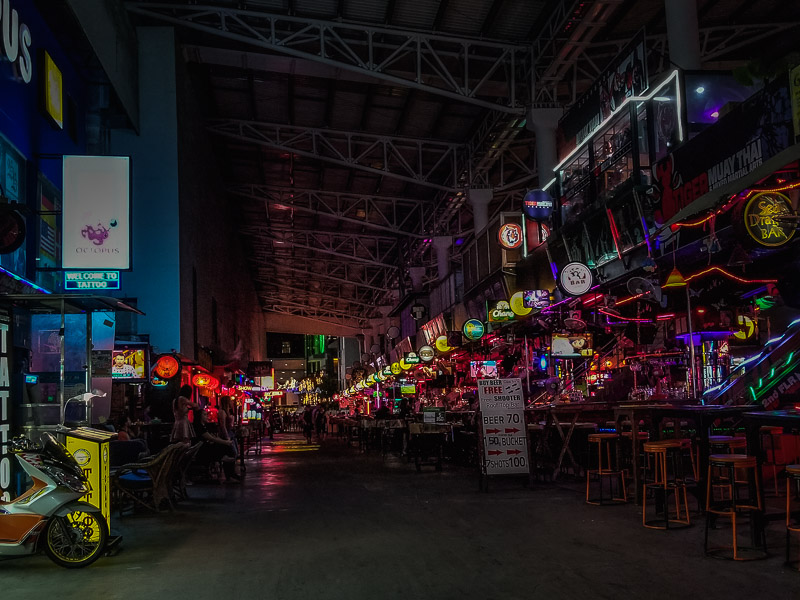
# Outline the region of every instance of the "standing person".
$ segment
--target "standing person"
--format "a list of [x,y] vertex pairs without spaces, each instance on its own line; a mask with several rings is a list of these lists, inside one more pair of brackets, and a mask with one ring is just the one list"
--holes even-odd
[[178,442],[185,443],[190,442],[195,436],[194,428],[188,418],[189,411],[200,409],[199,405],[191,400],[192,393],[192,389],[190,385],[183,385],[180,389],[178,395],[173,401],[172,407],[174,419],[175,419],[170,437],[172,443]]
[[311,406],[307,405],[304,410],[302,417],[303,430],[306,438],[307,443],[312,443],[313,425],[313,415]]
[[326,411],[323,405],[319,405],[316,410],[314,418],[314,422],[318,441],[321,442],[324,438],[326,427]]
[[238,456],[238,445],[233,427],[234,419],[232,407],[232,402],[230,396],[220,396],[218,404],[218,414],[219,438],[231,441],[234,454],[234,458]]

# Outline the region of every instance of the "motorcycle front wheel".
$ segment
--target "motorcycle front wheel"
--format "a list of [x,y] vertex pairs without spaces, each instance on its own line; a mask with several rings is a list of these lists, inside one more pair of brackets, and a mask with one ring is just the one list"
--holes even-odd
[[79,511],[75,510],[62,517],[54,517],[49,521],[45,533],[45,552],[51,560],[60,566],[67,568],[81,568],[89,565],[99,558],[104,551],[108,535],[108,530],[105,520],[101,514]]

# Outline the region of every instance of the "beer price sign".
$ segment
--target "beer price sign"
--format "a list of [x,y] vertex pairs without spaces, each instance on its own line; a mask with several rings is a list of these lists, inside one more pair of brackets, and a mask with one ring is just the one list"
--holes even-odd
[[527,433],[524,416],[524,405],[521,378],[509,379],[478,379],[478,387],[481,415],[480,419],[483,438],[485,471],[487,475],[520,474],[529,474],[529,457],[527,439]]

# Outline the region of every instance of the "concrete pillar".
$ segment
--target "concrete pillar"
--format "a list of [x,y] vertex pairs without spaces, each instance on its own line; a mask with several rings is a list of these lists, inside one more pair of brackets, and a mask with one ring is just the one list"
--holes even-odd
[[539,186],[544,188],[555,176],[553,171],[558,162],[556,133],[558,122],[564,112],[561,108],[532,108],[528,114],[527,127],[535,133],[536,147],[536,158],[538,174]]
[[[488,208],[493,196],[493,190],[490,188],[471,188],[467,190],[467,198],[473,210],[473,219],[475,234],[479,233],[488,225]],[[433,239],[435,244],[436,238]]]
[[699,70],[701,66],[701,61],[699,31],[696,0],[664,0],[665,4],[670,61],[675,65],[686,70]]
[[450,273],[450,251],[452,244],[452,236],[437,236],[433,238],[433,245],[436,251],[438,275],[438,280],[441,281],[445,279]]
[[409,267],[408,271],[412,284],[412,290],[415,292],[421,292],[423,288],[423,279],[426,271],[425,267]]

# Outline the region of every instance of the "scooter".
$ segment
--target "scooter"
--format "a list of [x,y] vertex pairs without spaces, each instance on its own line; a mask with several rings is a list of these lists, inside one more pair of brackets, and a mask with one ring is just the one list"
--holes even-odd
[[0,559],[31,555],[44,551],[51,560],[62,567],[75,568],[88,566],[103,554],[108,537],[108,526],[99,508],[78,500],[91,490],[89,482],[76,461],[66,448],[51,433],[43,433],[40,448],[24,437],[13,438],[9,447],[22,468],[33,481],[33,485],[17,498],[9,502],[0,502]]

